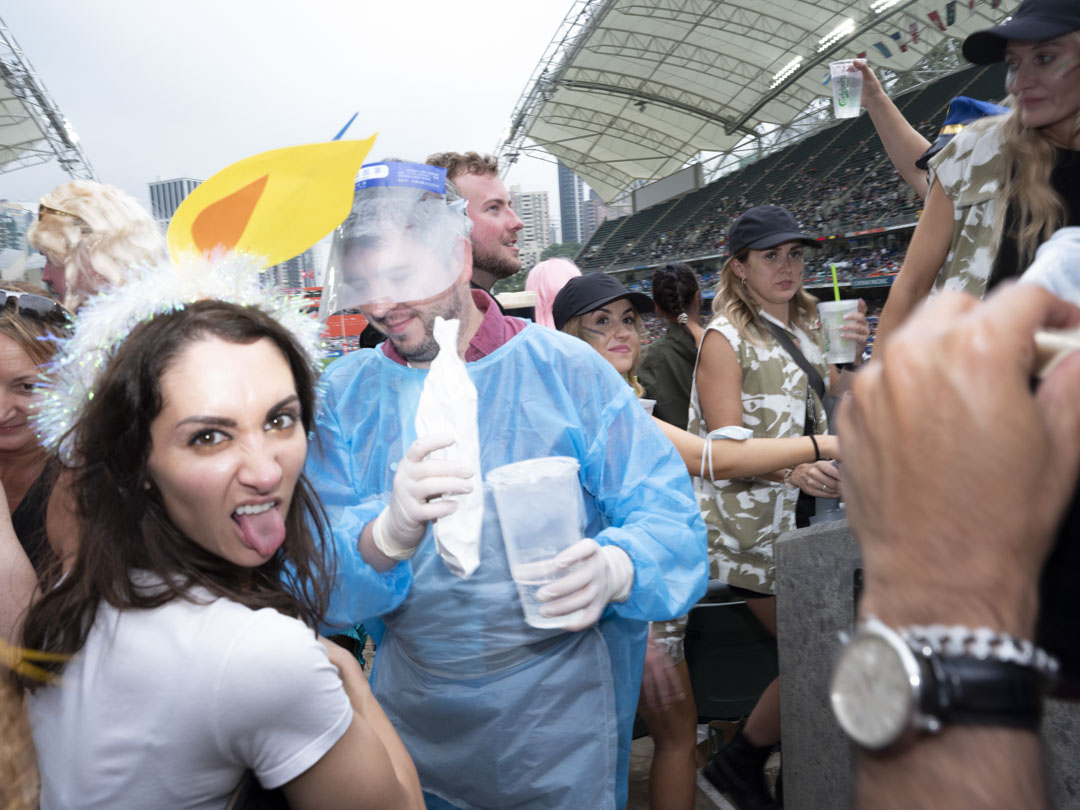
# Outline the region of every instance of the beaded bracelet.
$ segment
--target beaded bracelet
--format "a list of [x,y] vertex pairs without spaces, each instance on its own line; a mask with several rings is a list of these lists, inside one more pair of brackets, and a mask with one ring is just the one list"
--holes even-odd
[[1029,640],[1016,638],[1010,634],[996,632],[988,628],[971,628],[964,626],[929,625],[925,626],[911,626],[898,629],[898,633],[908,644],[928,647],[935,653],[946,656],[968,656],[983,660],[990,659],[1030,668],[1044,675],[1052,676],[1059,670],[1058,660]]

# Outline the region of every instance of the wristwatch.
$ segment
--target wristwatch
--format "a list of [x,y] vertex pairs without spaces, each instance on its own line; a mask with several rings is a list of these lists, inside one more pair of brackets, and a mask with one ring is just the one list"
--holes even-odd
[[830,686],[830,697],[834,715],[847,735],[858,745],[876,751],[904,744],[921,733],[937,733],[947,724],[981,724],[1035,730],[1040,722],[1044,677],[1056,670],[1056,661],[1032,645],[988,630],[941,627],[922,627],[896,631],[870,616],[846,645],[836,662]]

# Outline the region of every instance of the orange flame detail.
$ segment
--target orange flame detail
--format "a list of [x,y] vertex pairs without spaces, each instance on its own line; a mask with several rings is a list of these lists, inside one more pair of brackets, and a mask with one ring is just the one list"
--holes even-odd
[[209,205],[197,215],[192,224],[192,237],[197,250],[204,252],[221,246],[231,250],[238,243],[246,228],[257,203],[262,196],[269,175],[264,175],[254,181],[223,198]]

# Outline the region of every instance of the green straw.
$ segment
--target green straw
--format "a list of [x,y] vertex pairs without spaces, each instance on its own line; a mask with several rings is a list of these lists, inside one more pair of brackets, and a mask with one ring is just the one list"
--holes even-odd
[[835,263],[831,264],[832,281],[834,290],[835,300],[839,302],[841,300],[838,283],[836,265]]

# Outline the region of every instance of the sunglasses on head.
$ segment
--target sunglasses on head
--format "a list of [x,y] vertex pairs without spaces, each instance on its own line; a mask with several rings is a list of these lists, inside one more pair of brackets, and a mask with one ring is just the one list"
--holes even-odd
[[64,327],[70,327],[72,322],[71,316],[66,309],[53,299],[38,294],[26,292],[0,290],[0,309],[11,308],[19,315],[37,320],[44,323]]
[[83,233],[92,233],[92,228],[79,216],[39,203],[38,221],[42,220],[42,216],[48,214],[67,218],[73,220],[75,224],[79,225],[80,229]]

